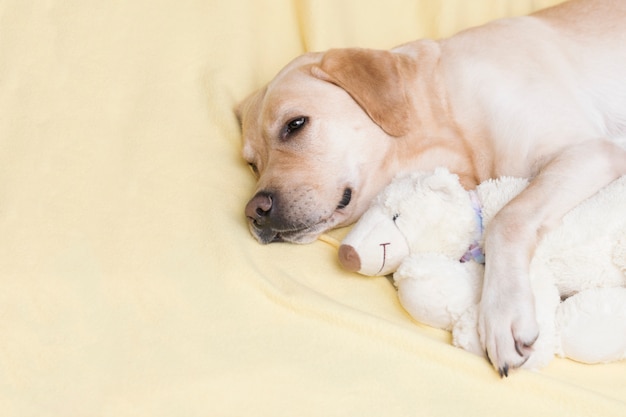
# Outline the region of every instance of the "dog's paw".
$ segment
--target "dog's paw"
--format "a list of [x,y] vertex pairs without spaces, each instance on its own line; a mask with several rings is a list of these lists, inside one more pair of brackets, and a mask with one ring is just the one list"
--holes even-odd
[[533,350],[533,346],[539,335],[539,327],[534,314],[534,309],[527,307],[522,304],[515,306],[510,304],[504,309],[500,305],[481,302],[478,323],[478,328],[482,345],[488,358],[501,377],[508,377],[510,370],[521,367],[531,357]]

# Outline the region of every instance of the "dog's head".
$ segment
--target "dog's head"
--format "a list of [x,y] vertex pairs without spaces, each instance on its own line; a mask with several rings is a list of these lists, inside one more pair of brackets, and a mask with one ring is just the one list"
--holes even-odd
[[321,53],[304,55],[291,62],[263,89],[243,101],[236,110],[243,132],[243,156],[259,179],[257,189],[245,209],[252,234],[262,243],[281,241],[308,243],[329,229],[353,223],[365,211],[373,197],[387,184],[400,169],[399,164],[405,157],[396,145],[409,131],[412,105],[406,84],[411,78],[415,63],[405,55],[390,52],[355,49],[340,49]]

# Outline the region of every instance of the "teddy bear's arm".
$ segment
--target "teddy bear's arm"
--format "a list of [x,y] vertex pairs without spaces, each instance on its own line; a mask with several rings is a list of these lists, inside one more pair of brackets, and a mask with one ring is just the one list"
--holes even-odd
[[472,261],[463,263],[435,253],[424,253],[410,255],[400,266],[398,270],[394,275],[394,280],[398,290],[398,294],[401,304],[414,319],[425,324],[442,329],[451,330],[453,325],[468,308],[478,302],[482,285],[482,279],[483,271],[482,266]]

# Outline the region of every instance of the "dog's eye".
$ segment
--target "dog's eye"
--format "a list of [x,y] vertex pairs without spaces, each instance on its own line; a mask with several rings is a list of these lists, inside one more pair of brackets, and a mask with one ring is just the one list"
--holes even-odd
[[392,222],[393,220],[394,222],[398,219],[400,215],[398,214],[394,214],[392,218]]
[[302,128],[307,122],[308,118],[303,116],[299,116],[299,117],[293,119],[287,122],[287,123],[284,128],[283,132],[282,137],[285,138],[294,133],[298,130]]
[[255,163],[249,162],[248,165],[255,176],[256,177],[260,176],[259,175],[259,172],[257,167]]

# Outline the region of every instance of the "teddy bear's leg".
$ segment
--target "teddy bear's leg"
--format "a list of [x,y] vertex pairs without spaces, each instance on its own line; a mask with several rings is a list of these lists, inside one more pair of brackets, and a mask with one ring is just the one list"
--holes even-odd
[[469,308],[454,325],[452,331],[453,341],[453,345],[475,354],[479,356],[486,357],[485,352],[481,345],[477,327],[478,313],[478,305],[476,304]]
[[618,287],[616,288],[597,288],[583,291],[565,300],[559,307],[557,313],[557,331],[560,336],[558,340],[560,344],[557,354],[585,363],[600,363],[626,359],[626,288]]

